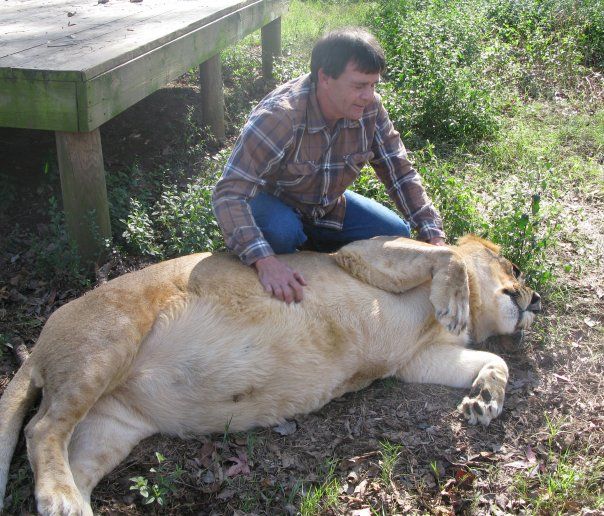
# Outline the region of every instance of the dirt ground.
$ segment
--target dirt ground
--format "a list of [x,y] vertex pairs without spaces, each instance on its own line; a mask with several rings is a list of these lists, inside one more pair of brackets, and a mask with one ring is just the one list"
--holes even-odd
[[[139,444],[129,458],[100,483],[93,495],[94,510],[102,514],[295,514],[300,511],[300,495],[333,479],[336,498],[321,505],[320,513],[365,515],[374,514],[513,514],[529,512],[597,515],[604,512],[583,501],[577,490],[550,506],[535,509],[532,499],[546,489],[540,479],[555,469],[564,455],[576,468],[589,467],[604,456],[603,326],[604,322],[604,209],[601,199],[573,196],[585,213],[580,250],[574,240],[562,244],[559,252],[574,261],[581,252],[600,260],[585,259],[580,273],[560,273],[571,294],[563,304],[544,298],[544,309],[536,326],[521,339],[495,339],[486,345],[506,359],[511,373],[503,415],[486,428],[468,426],[455,409],[465,392],[438,386],[405,385],[391,380],[379,381],[367,389],[335,400],[318,412],[296,418],[289,427],[261,429],[244,434],[207,436],[190,441],[156,436]],[[6,239],[16,225],[40,235],[48,224],[48,197],[61,195],[57,174],[43,170],[56,165],[53,134],[35,131],[0,129],[1,180],[11,188],[0,214],[0,329],[5,341],[0,352],[0,391],[5,387],[17,366],[8,344],[32,347],[44,321],[55,308],[80,294],[83,289],[58,287],[49,279],[40,276],[30,249],[32,237]],[[182,147],[186,108],[196,102],[194,89],[177,86],[156,93],[101,128],[107,173],[130,167],[135,157],[143,170],[167,160]],[[13,461],[7,493],[7,513],[29,514],[34,510],[33,485],[22,438]],[[166,488],[164,506],[155,502],[145,505],[130,479],[141,476]],[[396,445],[397,458],[390,475],[385,475],[384,441]],[[520,478],[529,486],[528,494],[519,487]],[[167,458],[159,467],[155,452]],[[601,496],[602,466],[597,481]],[[137,265],[125,264],[117,273]]]

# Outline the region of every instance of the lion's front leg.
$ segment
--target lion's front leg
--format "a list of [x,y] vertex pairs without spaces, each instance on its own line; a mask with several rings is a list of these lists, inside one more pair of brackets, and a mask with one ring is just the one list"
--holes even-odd
[[469,285],[467,272],[465,264],[455,253],[450,253],[445,260],[441,260],[440,267],[435,270],[432,281],[430,295],[430,299],[435,309],[435,314],[438,321],[453,334],[457,335],[466,330],[469,323],[470,314],[469,291]]
[[405,238],[377,237],[370,240],[357,241],[345,246],[334,255],[336,262],[353,276],[366,283],[390,292],[403,293],[431,280],[430,300],[435,308],[435,315],[438,321],[451,332],[457,335],[466,329],[469,322],[469,283],[465,262],[454,248],[443,246],[434,246]]
[[508,377],[508,368],[504,360],[498,356],[484,351],[470,350],[451,344],[434,344],[428,346],[416,354],[413,359],[399,370],[397,376],[406,382],[421,383],[431,383],[460,388],[471,388],[470,395],[466,396],[458,407],[470,424],[480,423],[486,426],[496,417],[500,415],[502,411]]

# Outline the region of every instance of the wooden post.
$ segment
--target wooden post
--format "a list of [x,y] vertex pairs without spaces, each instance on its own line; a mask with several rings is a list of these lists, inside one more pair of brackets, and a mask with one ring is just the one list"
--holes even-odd
[[224,97],[222,77],[222,71],[220,59],[220,55],[217,54],[199,65],[199,78],[201,93],[201,106],[203,123],[208,126],[216,139],[220,142],[224,142],[225,138],[224,101]]
[[281,55],[281,17],[279,17],[261,28],[262,58],[262,66],[263,76],[265,80],[269,80],[273,78],[273,63],[274,57]]
[[104,249],[103,240],[111,237],[111,231],[101,143],[99,128],[86,133],[62,132],[55,132],[62,190],[63,202],[69,236],[77,245],[82,259],[86,262],[98,262],[102,257]]

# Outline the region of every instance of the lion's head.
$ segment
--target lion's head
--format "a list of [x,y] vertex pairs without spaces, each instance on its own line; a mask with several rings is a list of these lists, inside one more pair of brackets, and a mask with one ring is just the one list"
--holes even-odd
[[466,260],[467,265],[472,265],[469,269],[471,283],[474,283],[473,317],[473,325],[477,340],[481,341],[492,335],[510,335],[529,328],[534,320],[535,314],[541,310],[541,300],[539,294],[526,285],[521,271],[512,263],[500,255],[500,248],[491,242],[469,234],[458,241],[459,250]]

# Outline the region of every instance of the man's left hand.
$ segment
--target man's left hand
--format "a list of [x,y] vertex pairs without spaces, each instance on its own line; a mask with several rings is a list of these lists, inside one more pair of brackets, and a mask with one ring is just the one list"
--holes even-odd
[[445,246],[446,245],[445,240],[444,238],[440,237],[433,237],[427,242],[433,245],[441,246]]

